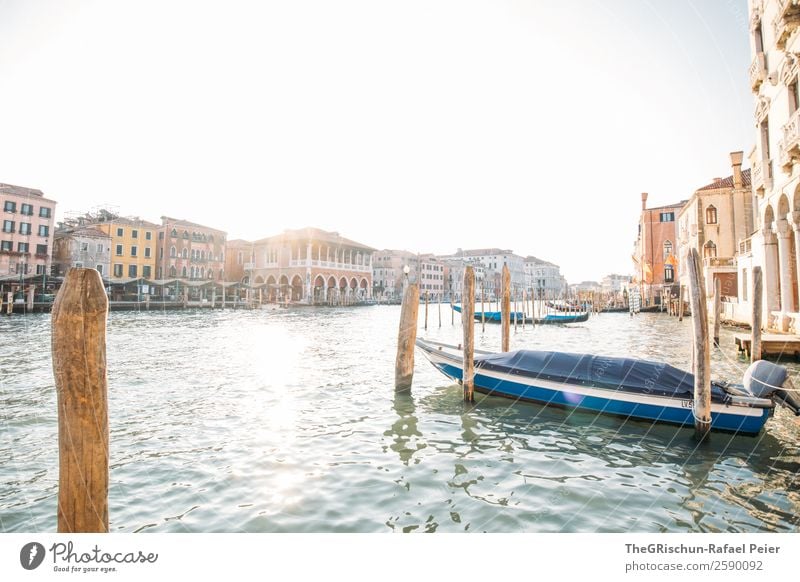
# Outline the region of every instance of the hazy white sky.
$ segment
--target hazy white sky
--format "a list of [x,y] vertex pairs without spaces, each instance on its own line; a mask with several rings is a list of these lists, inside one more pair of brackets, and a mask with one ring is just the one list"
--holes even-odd
[[747,72],[749,61],[747,0],[403,1],[137,1],[0,0],[0,182],[39,188],[59,203],[57,216],[105,204],[156,222],[165,214],[226,230],[231,237],[262,238],[292,227],[318,226],[378,248],[447,253],[463,248],[497,246],[555,261],[571,283],[629,271],[642,191],[650,192],[651,206],[682,200],[715,177],[730,175],[728,152],[751,149],[755,133]]

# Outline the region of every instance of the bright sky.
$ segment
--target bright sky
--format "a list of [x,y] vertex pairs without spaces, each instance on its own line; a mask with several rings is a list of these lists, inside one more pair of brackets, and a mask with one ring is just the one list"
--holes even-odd
[[649,192],[652,206],[683,200],[713,178],[731,174],[728,152],[751,149],[755,134],[747,71],[750,62],[746,0],[443,1],[439,0],[136,1],[0,0],[0,182],[39,188],[58,202],[57,216],[106,204],[156,222],[165,214],[226,230],[231,238],[259,239],[293,227],[318,226],[375,247],[450,254],[458,248],[503,247],[556,262],[571,283],[629,271],[642,191]]

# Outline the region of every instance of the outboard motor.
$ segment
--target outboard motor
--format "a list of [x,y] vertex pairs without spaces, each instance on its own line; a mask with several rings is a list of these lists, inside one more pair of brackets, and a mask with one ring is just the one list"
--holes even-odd
[[786,368],[763,360],[759,360],[751,364],[745,373],[743,379],[743,384],[748,393],[755,397],[762,398],[772,398],[773,396],[796,415],[800,415],[800,398],[792,391],[793,387]]

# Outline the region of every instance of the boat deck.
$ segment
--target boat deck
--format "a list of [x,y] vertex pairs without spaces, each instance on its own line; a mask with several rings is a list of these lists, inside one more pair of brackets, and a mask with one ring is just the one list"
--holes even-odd
[[[761,335],[762,357],[785,358],[791,356],[796,359],[800,359],[800,335],[785,334],[772,333]],[[751,351],[751,335],[748,333],[734,333],[734,340],[739,352],[743,352],[749,359]]]

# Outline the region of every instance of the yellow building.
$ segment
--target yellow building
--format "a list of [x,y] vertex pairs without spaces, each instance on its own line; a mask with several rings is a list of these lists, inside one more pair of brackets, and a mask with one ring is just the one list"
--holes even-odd
[[120,280],[133,279],[141,277],[151,279],[155,277],[156,255],[156,239],[159,226],[141,219],[120,217],[109,213],[101,213],[94,226],[111,236],[111,269],[108,277],[112,282]]

